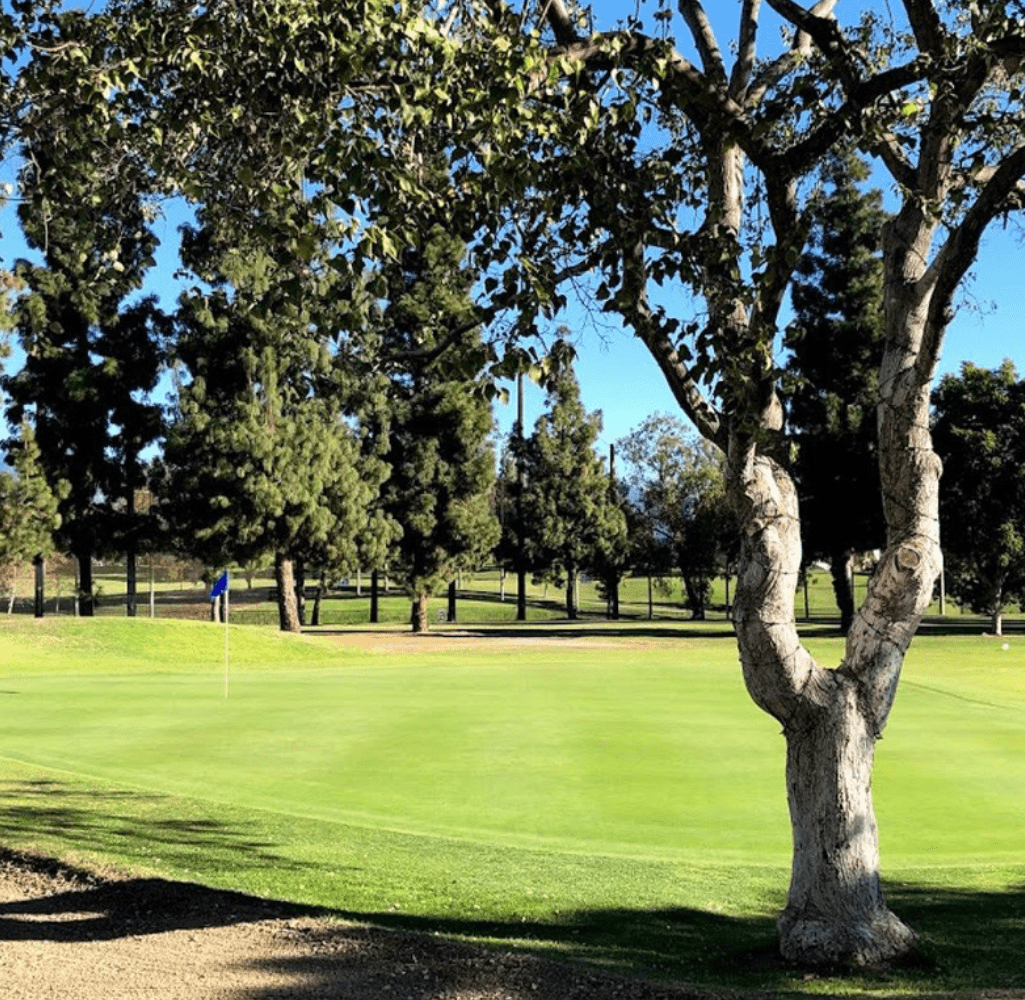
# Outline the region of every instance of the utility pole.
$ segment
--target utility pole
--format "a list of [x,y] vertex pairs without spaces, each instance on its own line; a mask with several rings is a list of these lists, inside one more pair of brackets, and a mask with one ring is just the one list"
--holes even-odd
[[523,373],[517,375],[517,430],[519,449],[516,472],[517,480],[517,509],[516,513],[517,531],[517,621],[526,621],[526,585],[524,508],[523,504],[524,482],[522,446],[524,441],[524,420]]

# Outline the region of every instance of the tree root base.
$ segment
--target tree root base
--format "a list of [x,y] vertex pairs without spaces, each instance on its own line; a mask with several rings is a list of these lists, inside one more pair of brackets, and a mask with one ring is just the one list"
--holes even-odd
[[820,917],[798,916],[785,912],[779,917],[780,953],[786,961],[804,968],[819,969],[855,968],[860,969],[887,967],[907,957],[915,948],[918,936],[893,913],[885,909],[869,918],[851,921],[829,920]]

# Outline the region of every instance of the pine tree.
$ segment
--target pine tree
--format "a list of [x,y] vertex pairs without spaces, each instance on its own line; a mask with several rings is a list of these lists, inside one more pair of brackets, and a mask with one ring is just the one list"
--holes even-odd
[[35,123],[21,180],[23,197],[17,212],[27,242],[42,261],[18,261],[14,272],[25,291],[14,307],[14,325],[26,358],[22,369],[1,381],[9,397],[7,416],[12,425],[31,422],[47,478],[61,496],[58,544],[78,558],[82,615],[93,613],[92,560],[99,553],[116,550],[137,532],[125,526],[125,502],[138,481],[138,455],[160,434],[159,407],[147,397],[156,385],[162,366],[161,340],[165,319],[152,298],[125,304],[140,290],[157,244],[144,194],[145,180],[128,157],[114,182],[112,163],[118,162],[118,149],[96,148],[92,107],[68,107]]
[[787,363],[786,400],[789,431],[795,446],[795,473],[802,501],[802,537],[806,559],[825,558],[830,561],[835,595],[845,634],[854,618],[854,600],[849,572],[853,553],[881,548],[885,541],[876,446],[876,387],[883,338],[881,232],[885,218],[879,191],[863,192],[862,185],[869,173],[865,164],[852,154],[833,156],[824,171],[825,186],[809,206],[812,227],[808,247],[799,265],[793,290],[794,320],[786,331],[785,344],[791,355]]
[[50,488],[41,464],[39,451],[31,426],[24,423],[17,438],[7,443],[7,455],[11,468],[0,471],[0,566],[21,563],[39,556],[46,558],[54,549],[53,534],[60,527],[59,498]]
[[462,569],[476,568],[497,543],[500,529],[490,501],[495,477],[495,460],[490,438],[494,421],[480,376],[485,357],[475,309],[469,295],[473,276],[463,267],[464,245],[437,225],[427,229],[422,247],[409,249],[387,273],[388,302],[379,323],[393,358],[387,457],[391,475],[384,489],[384,509],[402,528],[390,570],[402,583],[411,600],[411,624],[416,633],[428,630],[427,598]]
[[331,297],[313,283],[304,297],[280,295],[281,270],[269,256],[250,247],[227,248],[208,233],[193,232],[188,242],[190,263],[213,288],[183,296],[178,313],[177,359],[187,372],[180,378],[175,417],[170,427],[160,479],[161,507],[181,548],[211,565],[242,563],[267,554],[274,559],[281,630],[297,632],[302,626],[296,587],[296,560],[305,560],[347,569],[358,565],[361,538],[387,528],[372,508],[386,467],[361,449],[358,425],[351,419],[352,387],[329,344]]
[[[578,383],[568,362],[560,362],[547,383],[548,410],[537,420],[532,435],[516,446],[524,477],[523,499],[525,543],[528,562],[536,574],[547,575],[565,587],[567,617],[578,618],[576,591],[579,574],[618,561],[615,554],[627,550],[626,518],[615,498],[610,496],[608,474],[602,459],[593,451],[602,429],[601,412],[587,413],[581,402]],[[557,345],[555,357],[568,355],[565,345]]]

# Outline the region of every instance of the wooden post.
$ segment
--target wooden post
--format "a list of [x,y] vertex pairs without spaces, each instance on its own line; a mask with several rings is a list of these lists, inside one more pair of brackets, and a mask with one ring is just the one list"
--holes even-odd
[[35,585],[34,616],[41,619],[44,615],[45,583],[45,561],[41,553],[35,556],[33,563],[35,570]]

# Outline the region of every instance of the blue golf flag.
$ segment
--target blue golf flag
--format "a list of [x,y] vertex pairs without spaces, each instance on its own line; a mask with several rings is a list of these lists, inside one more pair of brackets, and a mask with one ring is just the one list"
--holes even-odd
[[212,601],[216,599],[228,589],[229,575],[227,569],[218,579],[215,583],[210,593],[210,600]]

